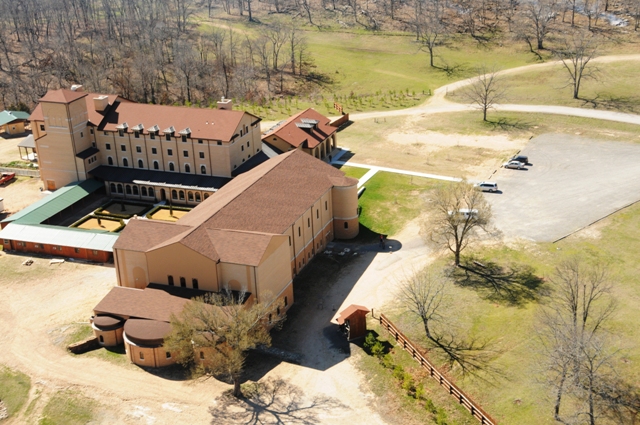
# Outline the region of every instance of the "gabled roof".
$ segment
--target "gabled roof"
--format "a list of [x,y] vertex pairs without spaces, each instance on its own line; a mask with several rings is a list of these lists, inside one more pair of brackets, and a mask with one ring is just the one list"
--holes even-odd
[[120,234],[118,241],[114,245],[114,249],[125,249],[131,251],[145,252],[152,249],[158,245],[176,236],[188,233],[193,230],[191,227],[178,225],[170,222],[155,220],[133,219],[128,222],[126,227]]
[[103,183],[90,179],[81,182],[72,183],[55,191],[51,194],[39,200],[18,212],[4,219],[2,222],[13,222],[23,224],[39,224],[82,199],[88,195],[103,187]]
[[[87,106],[88,118],[89,123],[97,127],[101,122],[106,112],[109,108],[105,111],[101,112],[96,111],[93,99],[102,96],[107,96],[109,105],[113,105],[115,101],[122,102],[131,102],[116,95],[110,95],[94,93],[82,93],[87,96],[85,98]],[[44,121],[44,117],[41,104],[39,102],[28,118],[31,121]],[[41,100],[46,98],[50,91]],[[55,104],[59,102],[51,102]]]
[[279,123],[263,134],[262,140],[268,143],[271,137],[276,136],[284,141],[293,147],[298,147],[313,148],[317,146],[338,130],[337,128],[330,125],[330,120],[312,108],[309,108]]
[[362,312],[365,314],[369,313],[370,311],[369,309],[363,306],[359,305],[352,304],[344,310],[343,311],[339,313],[339,317],[337,319],[338,324],[342,325],[345,321],[355,313],[358,312]]
[[65,104],[70,103],[76,100],[88,95],[87,92],[78,91],[74,91],[67,89],[60,89],[56,90],[49,90],[38,102],[61,103]]
[[0,113],[0,126],[16,121],[23,120],[29,120],[29,114],[25,112],[21,111],[10,111],[6,110],[1,112]]
[[94,314],[109,314],[124,318],[136,318],[154,320],[164,322],[169,322],[172,314],[179,314],[182,310],[184,306],[189,300],[184,298],[178,297],[161,290],[148,288],[142,289],[138,289],[122,287],[114,287],[98,304],[94,309]]
[[240,125],[241,119],[249,114],[255,122],[258,118],[244,111],[197,108],[129,103],[122,103],[116,102],[110,109],[99,129],[109,131],[116,131],[118,126],[126,122],[142,124],[147,130],[156,126],[160,129],[180,129],[181,135],[190,132],[190,138],[227,141],[231,141]]

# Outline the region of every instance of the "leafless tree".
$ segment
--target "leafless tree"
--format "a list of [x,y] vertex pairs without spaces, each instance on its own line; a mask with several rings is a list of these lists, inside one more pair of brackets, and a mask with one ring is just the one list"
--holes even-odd
[[487,122],[487,114],[488,110],[493,108],[495,104],[501,100],[504,96],[505,90],[503,83],[497,75],[495,68],[489,68],[482,66],[475,71],[479,74],[471,84],[462,89],[462,94],[467,100],[476,105],[483,113],[483,120]]
[[557,12],[557,4],[556,0],[526,0],[523,6],[523,26],[521,32],[521,37],[529,44],[531,51],[533,45],[532,40],[535,41],[538,51],[544,49],[544,42],[549,34],[554,29],[552,25],[556,18]]
[[420,12],[416,14],[416,20],[415,24],[417,37],[429,54],[429,62],[431,67],[435,67],[434,63],[435,51],[436,47],[443,44],[447,35],[447,27],[443,20],[443,6],[441,0],[428,0],[420,8]]
[[[175,354],[179,363],[193,368],[195,372],[230,377],[234,384],[233,395],[237,397],[241,396],[240,378],[248,350],[260,346],[270,346],[271,339],[267,325],[275,326],[282,318],[279,314],[279,303],[265,301],[244,306],[245,293],[234,294],[227,290],[218,294],[212,293],[188,302],[181,313],[171,317],[171,333],[165,340],[165,348]],[[195,359],[195,352],[203,352]]]
[[483,230],[489,233],[493,230],[490,226],[492,214],[490,205],[481,192],[476,190],[472,184],[465,181],[459,183],[455,183],[437,188],[427,206],[429,211],[427,218],[422,225],[422,233],[427,241],[433,246],[450,250],[454,254],[455,266],[459,266],[461,253],[478,235],[478,231]]
[[616,303],[612,297],[612,279],[607,265],[599,262],[589,266],[583,259],[573,258],[560,264],[549,281],[555,290],[552,303],[542,310],[542,325],[538,333],[547,367],[547,381],[554,394],[554,420],[566,425],[585,423],[595,425],[602,418],[612,415],[636,415],[640,407],[640,399],[637,390],[628,391],[629,387],[618,376],[614,367],[613,359],[618,353],[610,342],[607,326],[615,310]]
[[402,306],[420,320],[423,326],[424,332],[431,349],[435,350],[450,367],[458,368],[461,374],[465,375],[469,374],[476,375],[488,369],[488,361],[490,356],[489,341],[482,341],[477,338],[462,336],[453,323],[451,314],[446,314],[452,310],[451,298],[448,288],[451,284],[443,275],[434,273],[427,267],[404,278],[400,286],[398,295]]
[[568,74],[569,78],[569,85],[572,87],[573,99],[579,99],[579,92],[583,81],[587,79],[596,79],[598,75],[598,69],[589,65],[590,62],[597,54],[600,42],[598,36],[589,32],[579,31],[575,31],[565,39],[564,47],[556,52]]

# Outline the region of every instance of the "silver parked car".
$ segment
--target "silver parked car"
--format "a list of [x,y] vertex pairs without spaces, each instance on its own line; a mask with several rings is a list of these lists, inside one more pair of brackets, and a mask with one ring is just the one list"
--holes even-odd
[[512,169],[522,169],[525,167],[525,163],[520,162],[515,160],[511,160],[503,164],[504,169],[505,168]]
[[497,183],[493,182],[490,182],[485,181],[477,183],[474,186],[475,189],[478,190],[485,192],[496,192],[498,191],[498,187]]

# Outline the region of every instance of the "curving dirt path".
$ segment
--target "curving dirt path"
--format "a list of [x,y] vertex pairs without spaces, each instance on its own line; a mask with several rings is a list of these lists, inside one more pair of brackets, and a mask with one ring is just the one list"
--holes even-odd
[[[389,111],[380,111],[350,114],[350,119],[355,120],[425,114],[432,114],[476,110],[475,105],[455,103],[446,99],[447,93],[472,84],[476,78],[470,78],[439,87],[427,101],[421,105],[405,109]],[[617,112],[548,105],[517,105],[505,104],[495,106],[495,110],[537,113],[547,113],[607,120],[640,125],[640,115]],[[562,61],[553,61],[539,64],[526,65],[497,72],[496,75],[509,75],[558,66]],[[621,61],[640,61],[640,54],[631,54],[627,55],[613,55],[594,58],[592,63],[609,63]]]

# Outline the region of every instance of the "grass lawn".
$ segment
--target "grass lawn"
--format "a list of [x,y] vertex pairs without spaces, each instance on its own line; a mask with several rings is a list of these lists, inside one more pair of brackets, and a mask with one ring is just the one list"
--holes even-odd
[[18,371],[12,370],[6,367],[0,366],[0,399],[4,404],[7,410],[8,416],[10,418],[16,414],[22,407],[28,398],[31,385],[30,377]]
[[362,209],[360,223],[374,232],[389,235],[393,235],[400,231],[406,223],[412,220],[420,214],[424,204],[423,197],[425,193],[444,183],[436,180],[414,177],[386,172],[377,172],[365,185],[366,189],[360,198],[359,204]]
[[567,70],[561,65],[539,71],[523,73],[504,77],[504,83],[507,91],[504,99],[500,103],[529,104],[544,104],[605,109],[623,112],[636,113],[640,112],[640,97],[637,93],[637,88],[640,84],[640,74],[638,70],[640,62],[636,61],[601,63],[594,63],[587,66],[598,70],[596,79],[584,79],[581,85],[580,94],[581,99],[573,99],[572,88],[569,83]]
[[54,394],[43,409],[42,416],[38,423],[41,425],[83,425],[92,421],[94,417],[94,412],[97,408],[97,404],[94,400],[89,399],[78,393],[68,390],[64,391],[60,391]]
[[340,166],[339,169],[344,172],[346,176],[355,178],[359,179],[365,175],[369,170],[370,169],[357,167],[344,166]]
[[[490,365],[502,373],[485,375],[489,382],[476,378],[456,379],[456,383],[478,401],[499,423],[528,424],[553,424],[551,395],[539,374],[543,369],[536,332],[541,305],[550,298],[543,294],[539,302],[526,302],[516,305],[486,298],[486,292],[471,288],[465,288],[452,284],[450,297],[452,304],[445,319],[448,326],[454,326],[471,335],[481,336],[494,342],[495,355]],[[636,325],[640,320],[640,287],[637,283],[638,264],[637,253],[640,248],[640,205],[636,204],[602,221],[587,232],[583,231],[555,244],[547,243],[523,243],[507,246],[487,246],[475,249],[475,254],[485,261],[493,261],[503,265],[514,263],[533,267],[537,276],[550,277],[555,266],[565,259],[578,255],[590,261],[597,257],[609,262],[614,276],[613,296],[617,302],[617,310],[607,325],[613,336],[612,345],[621,350],[614,363],[619,375],[632,384],[640,381],[640,331]],[[394,309],[389,316],[409,335],[419,340],[423,332],[419,323],[405,313]],[[436,264],[441,267],[451,259],[447,257]],[[542,285],[554,296],[549,283]]]

